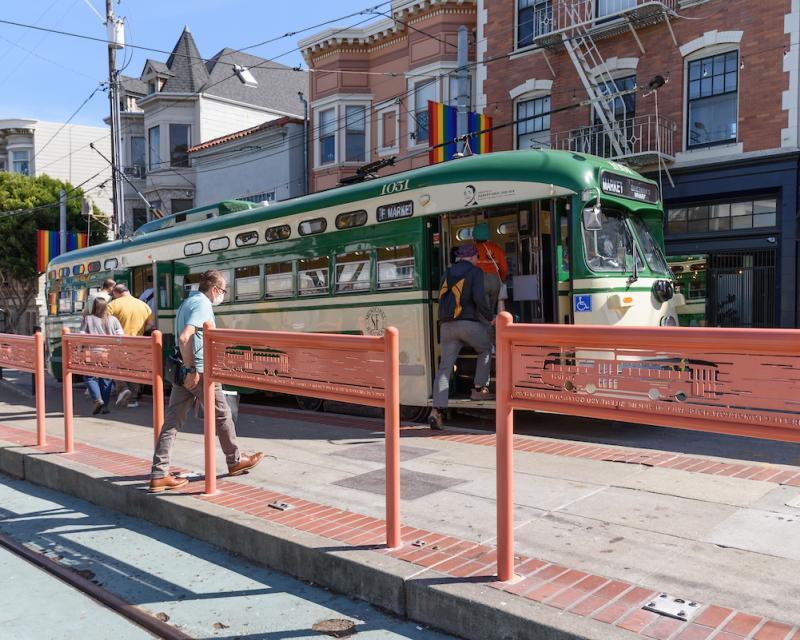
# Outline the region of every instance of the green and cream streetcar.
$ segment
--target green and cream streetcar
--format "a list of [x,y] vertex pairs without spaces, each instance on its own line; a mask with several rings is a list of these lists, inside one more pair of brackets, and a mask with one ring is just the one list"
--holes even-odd
[[[588,155],[558,151],[514,151],[475,156],[375,179],[263,207],[244,202],[228,201],[187,211],[142,225],[133,237],[64,254],[51,262],[47,278],[49,311],[46,327],[54,373],[60,375],[60,327],[78,325],[84,302],[107,276],[128,284],[135,296],[156,283],[155,309],[158,325],[169,345],[176,311],[182,299],[197,285],[199,274],[211,267],[224,271],[229,283],[227,299],[216,314],[221,327],[377,334],[390,324],[400,329],[401,397],[410,417],[425,412],[437,363],[436,301],[440,279],[453,247],[472,241],[472,231],[477,223],[488,223],[491,240],[504,249],[509,265],[507,308],[522,322],[621,325],[674,326],[677,322],[672,275],[663,254],[663,212],[657,185],[619,164]],[[465,378],[472,372],[468,354],[458,365]]]

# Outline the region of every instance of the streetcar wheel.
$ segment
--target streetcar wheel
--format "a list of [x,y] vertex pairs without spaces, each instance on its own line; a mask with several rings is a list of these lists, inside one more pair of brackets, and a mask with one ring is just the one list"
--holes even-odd
[[410,422],[421,423],[426,421],[431,411],[430,407],[424,406],[400,405],[400,417],[401,421]]
[[324,401],[322,399],[309,397],[300,396],[296,396],[296,401],[300,409],[307,411],[314,411],[314,412],[322,410]]

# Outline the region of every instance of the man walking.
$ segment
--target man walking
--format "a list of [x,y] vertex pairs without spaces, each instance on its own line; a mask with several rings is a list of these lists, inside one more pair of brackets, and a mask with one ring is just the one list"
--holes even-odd
[[110,302],[113,288],[117,285],[113,279],[109,278],[103,281],[101,289],[87,300],[83,310],[83,315],[84,317],[92,313],[93,306],[96,299],[101,299],[108,303]]
[[[188,483],[188,479],[175,477],[168,474],[173,444],[177,434],[184,424],[191,408],[195,402],[203,403],[204,399],[202,379],[204,364],[202,330],[204,322],[214,323],[215,319],[212,306],[222,302],[226,293],[226,283],[220,271],[208,270],[201,275],[198,291],[192,292],[179,308],[175,319],[175,332],[186,372],[183,386],[173,385],[163,427],[154,453],[149,488],[150,492],[158,492],[180,488]],[[236,441],[235,426],[220,384],[215,384],[215,397],[216,431],[227,462],[229,475],[238,475],[256,466],[263,458],[263,453],[259,452],[252,455],[240,454]]]
[[495,398],[488,387],[491,369],[491,343],[487,328],[480,319],[493,322],[493,314],[488,307],[484,288],[483,273],[477,266],[478,259],[475,245],[460,245],[456,252],[456,263],[446,271],[440,288],[439,309],[441,352],[440,364],[434,381],[433,396],[433,407],[429,422],[431,429],[442,429],[444,412],[448,406],[449,380],[455,363],[464,345],[472,347],[477,352],[477,362],[471,400],[490,400]]
[[[126,336],[141,336],[154,326],[153,313],[148,305],[132,295],[125,283],[119,283],[112,290],[113,301],[108,304],[108,312],[118,319]],[[118,386],[117,405],[125,404],[130,408],[138,406],[139,384],[119,381]]]

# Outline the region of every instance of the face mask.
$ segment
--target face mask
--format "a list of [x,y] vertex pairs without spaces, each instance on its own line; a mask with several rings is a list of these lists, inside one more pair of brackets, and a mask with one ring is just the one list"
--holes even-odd
[[213,299],[212,304],[212,305],[216,306],[221,304],[224,300],[225,293],[220,293]]

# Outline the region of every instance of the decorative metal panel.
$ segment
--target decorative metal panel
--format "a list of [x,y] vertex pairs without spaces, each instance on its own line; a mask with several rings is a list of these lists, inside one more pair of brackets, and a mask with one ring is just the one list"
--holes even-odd
[[64,337],[64,361],[71,372],[81,374],[136,382],[151,383],[153,375],[152,365],[153,359],[153,341],[148,337],[94,336],[82,334],[69,334]]
[[[532,344],[517,340],[511,343],[512,375],[512,402],[563,406],[570,413],[608,418],[611,410],[619,420],[665,423],[671,421],[676,426],[714,431],[716,425],[736,423],[751,426],[749,435],[766,435],[761,429],[786,429],[796,432],[792,439],[800,437],[800,357],[749,350],[747,343],[709,339],[707,350],[682,348],[680,339],[676,339],[674,350],[597,347],[588,337],[584,344]],[[587,334],[598,329],[586,326]],[[694,329],[678,329],[676,333]]]
[[383,351],[372,351],[325,346],[324,341],[320,336],[318,347],[299,346],[283,342],[278,337],[267,343],[255,340],[248,342],[244,337],[228,338],[213,337],[212,346],[213,358],[207,352],[204,357],[207,368],[211,362],[213,380],[245,387],[263,389],[293,394],[306,395],[383,406],[385,395],[385,363]]
[[5,334],[0,334],[0,367],[24,371],[34,372],[36,359],[34,338],[26,336],[16,336]]

